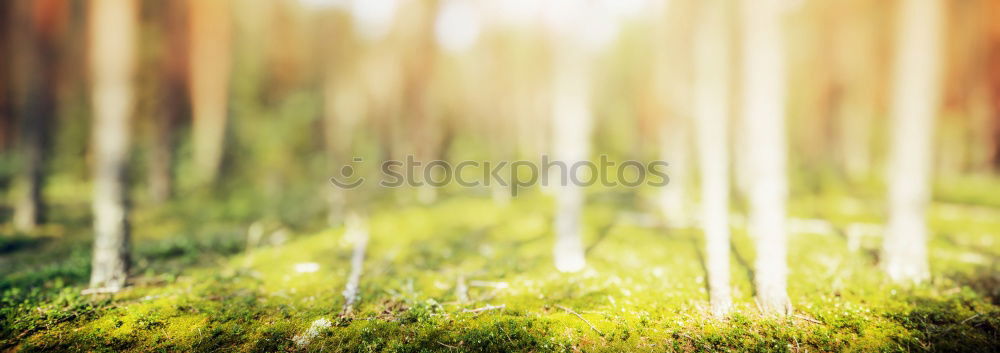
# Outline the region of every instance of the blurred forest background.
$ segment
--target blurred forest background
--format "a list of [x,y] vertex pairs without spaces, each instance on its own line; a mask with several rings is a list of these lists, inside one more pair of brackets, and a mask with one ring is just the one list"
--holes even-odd
[[[379,161],[415,156],[416,160],[537,160],[544,155],[668,161],[669,187],[587,187],[582,220],[586,254],[600,267],[626,257],[643,258],[643,271],[670,253],[635,255],[671,229],[682,229],[674,242],[689,249],[700,213],[705,184],[730,186],[734,250],[747,245],[740,215],[751,209],[763,168],[753,154],[770,135],[748,134],[764,124],[742,113],[777,82],[782,123],[770,126],[785,153],[788,199],[789,233],[829,233],[839,248],[856,274],[879,266],[880,225],[889,215],[891,181],[924,169],[892,168],[893,148],[927,161],[929,183],[932,281],[922,296],[948,304],[952,295],[966,305],[958,313],[906,298],[908,308],[969,330],[925,330],[928,321],[896,315],[895,299],[873,300],[895,286],[834,271],[818,277],[793,268],[816,255],[791,239],[790,302],[830,326],[840,322],[811,306],[835,276],[873,287],[844,300],[885,309],[886,315],[852,312],[884,332],[838,326],[824,336],[812,329],[756,327],[762,347],[791,340],[821,350],[842,350],[859,336],[861,348],[933,349],[943,342],[968,342],[996,350],[1000,208],[1000,2],[989,0],[809,0],[763,1],[763,15],[731,1],[658,0],[552,1],[420,0],[0,0],[0,288],[3,292],[1,349],[118,347],[123,349],[244,347],[247,351],[284,348],[321,313],[338,310],[352,239],[324,248],[310,234],[343,231],[350,214],[370,215],[373,263],[376,284],[362,284],[361,292],[400,301],[370,299],[357,310],[399,325],[385,331],[428,340],[380,341],[362,334],[357,323],[335,323],[359,329],[326,340],[387,350],[397,343],[447,348],[545,350],[612,347],[619,326],[634,328],[648,313],[592,323],[567,308],[565,325],[585,325],[567,342],[532,338],[562,335],[530,328],[505,341],[487,333],[525,326],[521,318],[472,323],[459,327],[440,324],[440,301],[428,304],[427,293],[458,293],[462,305],[495,300],[502,286],[474,280],[489,299],[465,299],[466,277],[503,278],[504,274],[536,271],[503,261],[502,271],[472,260],[445,270],[436,262],[465,256],[548,257],[549,252],[522,249],[548,233],[552,207],[543,189],[512,199],[502,187],[378,188]],[[256,314],[225,313],[230,321],[189,321],[185,326],[215,328],[216,347],[195,336],[151,338],[152,332],[179,330],[169,319],[196,316],[176,302],[162,303],[185,277],[214,284],[204,292],[233,300],[249,295],[232,288],[261,285],[253,295],[269,298],[271,286],[239,282],[253,266],[283,268],[312,261],[335,267],[336,280],[316,279],[301,290],[322,298],[314,303],[293,291],[278,304],[257,298],[240,305]],[[769,42],[749,41],[756,17],[773,19],[780,47],[773,77],[754,75]],[[712,330],[663,335],[678,350],[745,348],[746,340],[711,339]],[[121,249],[131,264],[104,263],[112,277],[97,280],[91,275],[92,246]],[[90,277],[92,288],[120,289],[114,266],[124,266],[134,292],[98,299],[78,294]],[[327,182],[348,164],[370,181],[358,190],[338,190]],[[172,308],[144,307],[140,316],[163,309],[162,326],[140,326],[127,311],[131,299]],[[584,309],[604,300],[605,284],[591,297],[583,280],[562,295]],[[672,302],[705,301],[703,271],[696,265],[679,265],[693,275],[690,289]],[[314,305],[293,324],[274,324],[290,305]],[[254,248],[298,246],[271,258],[271,263],[254,262]],[[426,336],[409,322],[482,336]],[[913,113],[909,103],[930,109],[930,125],[892,116]],[[620,344],[637,347],[661,333],[643,330]],[[275,327],[236,332],[227,322],[265,322]],[[310,249],[328,249],[345,266],[323,263]],[[749,308],[753,291],[736,284],[734,297]],[[582,108],[587,121],[559,118],[559,110]],[[120,332],[100,320],[117,314],[129,332]],[[652,308],[654,322],[673,322],[665,307]],[[927,84],[926,94],[899,94],[900,87]],[[447,290],[433,289],[432,272],[444,273]],[[95,233],[117,234],[118,243],[93,242]],[[700,178],[706,165],[729,181]],[[719,120],[703,120],[705,106],[717,107]],[[410,278],[387,268],[414,265]],[[649,289],[649,303],[670,289]],[[551,260],[529,262],[551,273]],[[927,145],[920,139],[920,125],[929,129]],[[633,271],[624,264],[602,274]],[[696,263],[695,251],[678,257]],[[559,280],[539,274],[534,283]],[[733,266],[747,266],[737,252]],[[755,326],[737,317],[732,325]],[[654,275],[634,283],[662,281]],[[276,346],[258,346],[273,337]]]

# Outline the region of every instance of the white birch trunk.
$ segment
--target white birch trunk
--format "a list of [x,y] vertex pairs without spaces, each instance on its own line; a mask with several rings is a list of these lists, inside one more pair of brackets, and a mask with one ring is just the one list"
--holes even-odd
[[782,4],[780,0],[743,0],[743,94],[744,123],[746,130],[747,156],[750,187],[749,194],[749,232],[756,242],[755,282],[758,305],[766,313],[790,313],[791,307],[786,291],[787,271],[787,251],[786,206],[788,190],[787,171],[787,147],[785,125],[785,104],[786,100],[784,50],[782,27]]
[[[554,160],[565,163],[567,175],[562,179],[561,170],[550,170],[550,185],[553,189],[556,202],[555,227],[556,239],[553,251],[556,268],[562,272],[574,272],[582,270],[586,264],[582,239],[582,215],[585,196],[582,187],[574,184],[569,173],[574,163],[588,160],[590,145],[591,123],[589,72],[587,54],[570,44],[562,47],[556,58],[552,120]],[[588,180],[588,176],[581,173],[578,180]],[[578,168],[584,173],[589,168]]]
[[693,82],[695,127],[701,182],[701,225],[705,235],[706,265],[712,312],[717,316],[725,315],[731,308],[730,280],[729,177],[729,159],[726,141],[728,121],[731,109],[730,98],[730,51],[729,0],[707,0],[700,5],[698,19],[695,23],[693,47],[694,65]]
[[197,169],[199,182],[213,182],[218,173],[222,159],[228,109],[228,91],[230,68],[230,15],[229,0],[189,0],[189,24],[190,62],[189,79],[192,110],[192,143],[194,164]]
[[95,241],[93,252],[90,287],[116,291],[124,286],[129,266],[130,238],[126,203],[125,166],[127,159],[129,127],[129,116],[132,112],[133,100],[131,83],[134,59],[134,40],[137,23],[137,3],[133,0],[91,0],[90,5],[90,29],[93,118],[92,135],[94,152],[93,181],[94,186],[92,203],[94,218]]
[[939,0],[904,0],[900,4],[897,32],[893,95],[891,109],[891,137],[887,175],[889,188],[889,219],[883,246],[882,267],[891,279],[898,282],[921,282],[929,277],[927,257],[927,231],[925,221],[925,211],[930,198],[930,187],[932,148],[931,144],[935,117],[939,101],[940,59],[943,3]]
[[672,124],[664,127],[661,136],[661,154],[670,167],[671,172],[669,185],[663,187],[660,193],[660,201],[661,209],[668,225],[672,227],[686,227],[691,225],[692,213],[689,209],[691,205],[691,196],[687,193],[692,183],[689,179],[691,162],[689,156],[689,130],[686,123],[677,119],[672,119]]
[[684,0],[678,0],[665,6],[665,13],[657,19],[653,29],[654,46],[653,79],[656,96],[663,101],[664,111],[667,115],[663,117],[663,127],[660,134],[661,156],[669,165],[670,184],[661,189],[659,199],[661,210],[668,226],[675,227],[688,227],[694,225],[693,216],[696,212],[691,211],[693,182],[692,134],[690,104],[690,58],[684,58],[674,54],[683,50],[689,44],[691,32],[684,30],[690,27],[690,12],[695,2]]

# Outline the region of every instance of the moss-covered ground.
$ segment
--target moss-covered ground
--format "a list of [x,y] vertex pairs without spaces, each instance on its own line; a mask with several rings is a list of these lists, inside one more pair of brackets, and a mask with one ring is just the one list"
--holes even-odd
[[[753,246],[738,221],[735,225],[732,254],[735,312],[721,320],[709,317],[700,233],[694,229],[664,226],[653,206],[632,193],[594,192],[586,210],[587,270],[576,274],[558,274],[551,263],[551,203],[544,195],[530,193],[498,205],[486,195],[449,195],[430,205],[397,206],[394,202],[371,208],[369,220],[371,239],[362,275],[360,303],[350,316],[340,316],[352,249],[341,227],[327,229],[309,221],[297,223],[280,217],[252,219],[253,200],[192,197],[163,206],[136,207],[133,284],[117,294],[83,295],[89,271],[90,236],[86,203],[67,198],[53,206],[51,223],[36,234],[15,234],[5,229],[0,241],[0,351],[391,351],[398,352],[443,351],[469,352],[544,351],[999,351],[1000,345],[1000,197],[995,180],[964,189],[941,187],[930,211],[932,281],[907,288],[890,284],[878,270],[879,223],[885,215],[877,195],[867,198],[833,192],[793,199],[789,209],[793,217],[828,222],[796,227],[790,238],[790,294],[797,314],[787,317],[763,317],[754,306],[752,284]],[[332,321],[302,348],[293,341],[321,317]],[[247,230],[253,222],[262,235],[257,246],[247,245]],[[309,219],[311,206],[291,202],[287,207]],[[319,264],[315,272],[295,271],[302,262]],[[465,299],[457,287],[468,287]]]

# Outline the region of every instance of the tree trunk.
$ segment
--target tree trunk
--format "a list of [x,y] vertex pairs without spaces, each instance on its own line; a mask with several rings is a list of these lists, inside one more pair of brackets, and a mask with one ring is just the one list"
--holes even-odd
[[150,195],[154,202],[160,203],[169,199],[173,193],[174,187],[173,167],[176,139],[175,128],[186,112],[187,104],[185,94],[185,77],[187,69],[185,15],[185,3],[178,1],[169,1],[162,5],[166,18],[159,24],[163,30],[167,56],[158,61],[159,82],[155,92],[161,92],[163,99],[160,99],[156,109],[151,137],[151,151],[148,181]]
[[666,116],[662,120],[663,127],[660,136],[661,157],[669,164],[670,184],[662,188],[659,197],[661,209],[668,226],[675,227],[691,227],[694,212],[690,210],[694,198],[689,192],[694,189],[694,167],[691,114],[690,77],[691,58],[674,54],[682,51],[691,44],[690,31],[686,30],[692,26],[690,15],[695,3],[687,0],[670,1],[662,17],[657,18],[653,35],[657,43],[654,48],[653,72],[654,90],[657,99],[662,101],[663,112]]
[[[13,136],[13,119],[11,97],[12,80],[10,80],[12,63],[11,55],[0,55],[0,154],[6,153],[11,147],[11,140]],[[0,5],[0,35],[0,52],[9,53],[15,52],[11,46],[10,34],[11,30],[13,1],[2,1]],[[5,184],[6,180],[0,179],[0,184]]]
[[95,237],[90,287],[116,290],[124,287],[129,265],[130,241],[125,175],[128,148],[129,116],[133,107],[132,84],[135,33],[137,25],[137,3],[133,0],[91,0],[89,4],[90,26],[90,57],[92,84],[93,115],[92,132],[94,160],[93,175],[94,192],[92,201]]
[[63,21],[62,17],[65,13],[62,2],[52,1],[16,2],[16,14],[13,39],[15,74],[20,90],[18,97],[19,132],[18,151],[20,169],[15,178],[15,206],[13,222],[18,231],[29,231],[35,228],[42,218],[44,205],[42,200],[43,168],[48,155],[49,133],[55,110],[57,52],[56,33],[59,21]]
[[[326,158],[332,176],[352,177],[341,170],[352,162],[351,147],[353,141],[352,137],[361,118],[367,114],[365,97],[357,90],[356,86],[339,81],[346,79],[349,75],[336,76],[328,73],[324,87],[324,113],[323,126]],[[335,187],[328,191],[328,221],[331,225],[343,223],[350,191]]]
[[778,0],[743,1],[743,98],[744,120],[746,129],[747,153],[751,187],[749,193],[749,232],[756,242],[755,282],[758,305],[766,313],[790,313],[791,307],[786,290],[787,271],[786,206],[788,190],[787,173],[787,155],[785,121],[785,72],[781,9],[782,3]]
[[[566,171],[553,170],[549,171],[556,201],[555,222],[556,239],[553,251],[556,268],[562,272],[576,272],[582,270],[586,264],[582,239],[582,215],[585,196],[582,187],[573,183],[570,171],[575,163],[588,160],[590,144],[591,124],[589,69],[587,56],[571,44],[562,48],[556,55],[552,120],[554,160],[566,164]],[[578,180],[587,180],[586,168],[578,168],[582,173],[578,176]]]
[[883,246],[882,267],[891,279],[898,282],[921,282],[929,277],[927,254],[927,230],[925,222],[925,211],[930,199],[930,186],[932,151],[931,144],[935,117],[939,103],[941,37],[944,7],[941,0],[904,0],[900,4],[896,43],[894,82],[890,116],[891,122],[890,148],[887,174],[889,189],[889,219]]
[[189,21],[190,68],[189,73],[190,95],[193,116],[192,139],[194,164],[197,169],[199,182],[210,183],[214,181],[219,171],[223,154],[228,107],[228,92],[230,69],[230,0],[191,0],[187,3],[189,11]]
[[729,312],[731,305],[730,285],[729,172],[729,159],[726,141],[729,117],[731,113],[730,96],[730,15],[730,2],[726,0],[703,1],[698,9],[698,19],[695,23],[693,57],[694,62],[693,83],[694,115],[701,183],[701,225],[705,235],[706,265],[712,312],[718,317]]

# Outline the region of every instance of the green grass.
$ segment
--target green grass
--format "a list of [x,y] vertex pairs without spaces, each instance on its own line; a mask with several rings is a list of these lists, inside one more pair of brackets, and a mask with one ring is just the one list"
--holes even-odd
[[[764,317],[754,308],[752,284],[753,245],[741,228],[734,229],[732,271],[736,311],[722,320],[709,318],[700,234],[692,229],[672,229],[633,222],[620,214],[656,213],[637,200],[612,193],[595,195],[586,210],[587,270],[577,274],[558,274],[551,263],[551,202],[539,194],[526,194],[503,206],[478,196],[452,196],[430,206],[385,206],[374,209],[369,220],[371,239],[361,284],[361,301],[351,317],[339,317],[351,250],[340,227],[321,231],[307,222],[265,221],[266,236],[260,247],[247,249],[244,235],[254,213],[227,214],[217,208],[253,209],[242,201],[187,201],[153,209],[141,209],[136,218],[134,286],[114,295],[82,296],[88,275],[90,238],[84,206],[67,206],[65,226],[49,226],[37,234],[0,236],[0,351],[297,351],[293,339],[321,317],[333,321],[303,350],[320,351],[466,352],[549,351],[1000,351],[1000,208],[956,204],[952,198],[932,208],[932,281],[916,288],[891,285],[877,269],[878,237],[862,238],[858,249],[849,249],[846,237],[838,234],[791,234],[789,293],[795,306],[795,317]],[[839,230],[854,222],[878,222],[878,207],[835,195],[792,200],[793,216],[828,219]],[[468,302],[460,302],[455,290],[461,276],[469,285]],[[317,273],[296,273],[295,263],[318,262]],[[465,312],[489,305],[504,305],[504,309]],[[281,227],[289,237],[272,236]]]

